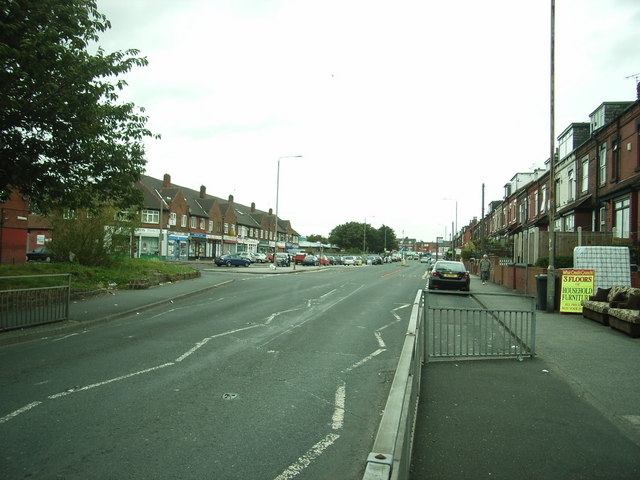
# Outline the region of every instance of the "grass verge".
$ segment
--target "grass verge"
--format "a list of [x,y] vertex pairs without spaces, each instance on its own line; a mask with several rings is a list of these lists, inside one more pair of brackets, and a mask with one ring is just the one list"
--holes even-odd
[[38,286],[60,285],[67,281],[64,277],[45,277],[30,279],[3,279],[4,276],[49,275],[54,274],[70,274],[72,292],[77,293],[94,291],[107,288],[125,289],[137,285],[152,284],[172,279],[185,278],[189,276],[199,276],[199,272],[188,266],[150,259],[138,259],[122,258],[116,260],[114,264],[108,267],[97,267],[87,266],[71,263],[42,263],[34,262],[18,265],[0,265],[0,289],[31,288]]

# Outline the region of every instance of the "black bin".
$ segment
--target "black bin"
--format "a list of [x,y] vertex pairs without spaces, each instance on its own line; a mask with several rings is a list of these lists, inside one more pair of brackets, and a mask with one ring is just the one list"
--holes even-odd
[[537,309],[540,310],[546,311],[547,305],[547,274],[539,274],[535,276],[536,280],[537,300]]

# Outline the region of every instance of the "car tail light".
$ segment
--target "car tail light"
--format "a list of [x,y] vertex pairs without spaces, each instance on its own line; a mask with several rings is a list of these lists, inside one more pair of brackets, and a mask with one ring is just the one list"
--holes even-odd
[[434,277],[438,277],[439,275],[437,271],[432,271],[432,274],[430,274]]
[[466,279],[470,277],[468,272],[466,272],[464,273],[462,278]]

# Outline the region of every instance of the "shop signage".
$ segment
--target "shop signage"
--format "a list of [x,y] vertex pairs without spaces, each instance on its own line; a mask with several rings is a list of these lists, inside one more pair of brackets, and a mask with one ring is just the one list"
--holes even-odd
[[595,270],[582,270],[566,269],[562,271],[560,301],[560,312],[565,313],[582,313],[581,301],[589,298],[594,292]]

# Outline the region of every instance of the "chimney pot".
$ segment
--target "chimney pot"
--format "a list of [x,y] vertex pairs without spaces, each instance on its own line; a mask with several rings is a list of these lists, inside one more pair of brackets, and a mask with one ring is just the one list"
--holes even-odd
[[163,181],[163,188],[169,188],[171,185],[171,178],[169,174],[164,174]]
[[206,188],[203,184],[200,188],[200,198],[204,199],[206,195]]

